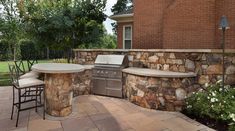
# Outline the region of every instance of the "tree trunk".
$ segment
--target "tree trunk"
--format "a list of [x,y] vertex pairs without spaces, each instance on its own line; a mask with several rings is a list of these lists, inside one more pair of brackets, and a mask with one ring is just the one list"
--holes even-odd
[[49,55],[50,57],[50,52],[49,47],[46,47],[47,53],[47,59],[51,59],[50,58]]
[[16,61],[16,45],[14,45],[13,50],[13,60]]
[[70,62],[71,54],[70,56],[71,52],[70,54],[70,49],[68,49],[67,54],[67,62],[70,63]]

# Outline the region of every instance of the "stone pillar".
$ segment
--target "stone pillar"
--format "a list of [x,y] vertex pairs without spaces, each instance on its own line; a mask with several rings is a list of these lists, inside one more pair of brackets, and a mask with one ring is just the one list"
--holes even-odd
[[73,96],[72,83],[72,74],[64,74],[60,73],[62,74],[45,74],[45,93],[46,111],[49,115],[56,116],[60,117],[67,116],[72,112],[72,100]]

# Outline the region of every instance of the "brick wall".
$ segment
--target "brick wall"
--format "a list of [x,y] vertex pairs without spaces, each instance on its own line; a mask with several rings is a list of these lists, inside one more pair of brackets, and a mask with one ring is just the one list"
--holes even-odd
[[163,35],[163,48],[218,48],[218,45],[215,45],[215,0],[177,0],[169,6],[164,15],[164,19],[163,28],[164,28]]
[[[174,49],[180,48],[209,49],[216,49],[221,48],[221,30],[218,29],[219,25],[220,17],[225,14],[228,18],[230,27],[230,30],[226,31],[226,48],[230,48],[235,49],[235,0],[147,0],[134,0],[134,12],[133,45],[133,49],[147,49],[176,48]],[[118,48],[122,48],[122,25],[119,25],[120,30],[118,38]]]
[[134,41],[133,48],[138,49],[151,49],[162,48],[162,33],[163,29],[162,25],[163,21],[162,16],[163,18],[163,13],[165,9],[171,0],[150,0],[146,1],[142,0],[135,0],[134,3],[134,38],[133,36]]
[[[118,23],[117,32],[117,41],[118,45],[117,48],[122,49],[123,49],[123,27],[126,25],[132,25],[133,28],[133,22],[120,22],[122,23]],[[133,30],[132,28],[132,32],[133,34]]]

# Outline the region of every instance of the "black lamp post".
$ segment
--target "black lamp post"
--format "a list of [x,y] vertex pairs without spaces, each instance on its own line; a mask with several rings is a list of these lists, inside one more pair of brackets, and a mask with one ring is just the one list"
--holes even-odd
[[221,19],[220,24],[220,28],[218,28],[222,30],[222,54],[223,52],[222,56],[223,54],[222,64],[223,68],[222,85],[224,88],[225,74],[225,64],[224,60],[225,46],[225,31],[230,28],[229,27],[228,21],[226,17],[227,16],[222,16]]

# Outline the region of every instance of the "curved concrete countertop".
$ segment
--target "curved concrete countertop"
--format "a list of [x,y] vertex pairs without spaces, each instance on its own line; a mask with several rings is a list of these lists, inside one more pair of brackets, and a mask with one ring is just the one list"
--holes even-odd
[[72,73],[81,72],[85,70],[84,66],[76,64],[72,64],[56,63],[42,63],[40,64],[36,64],[32,66],[32,70],[37,72],[46,73]]
[[86,70],[90,70],[94,68],[94,65],[82,65],[85,69]]
[[143,76],[154,77],[158,77],[173,78],[191,77],[196,77],[196,73],[192,72],[187,73],[175,72],[169,71],[165,71],[153,69],[142,68],[138,68],[130,67],[131,68],[126,68],[122,70],[122,72],[131,74]]

